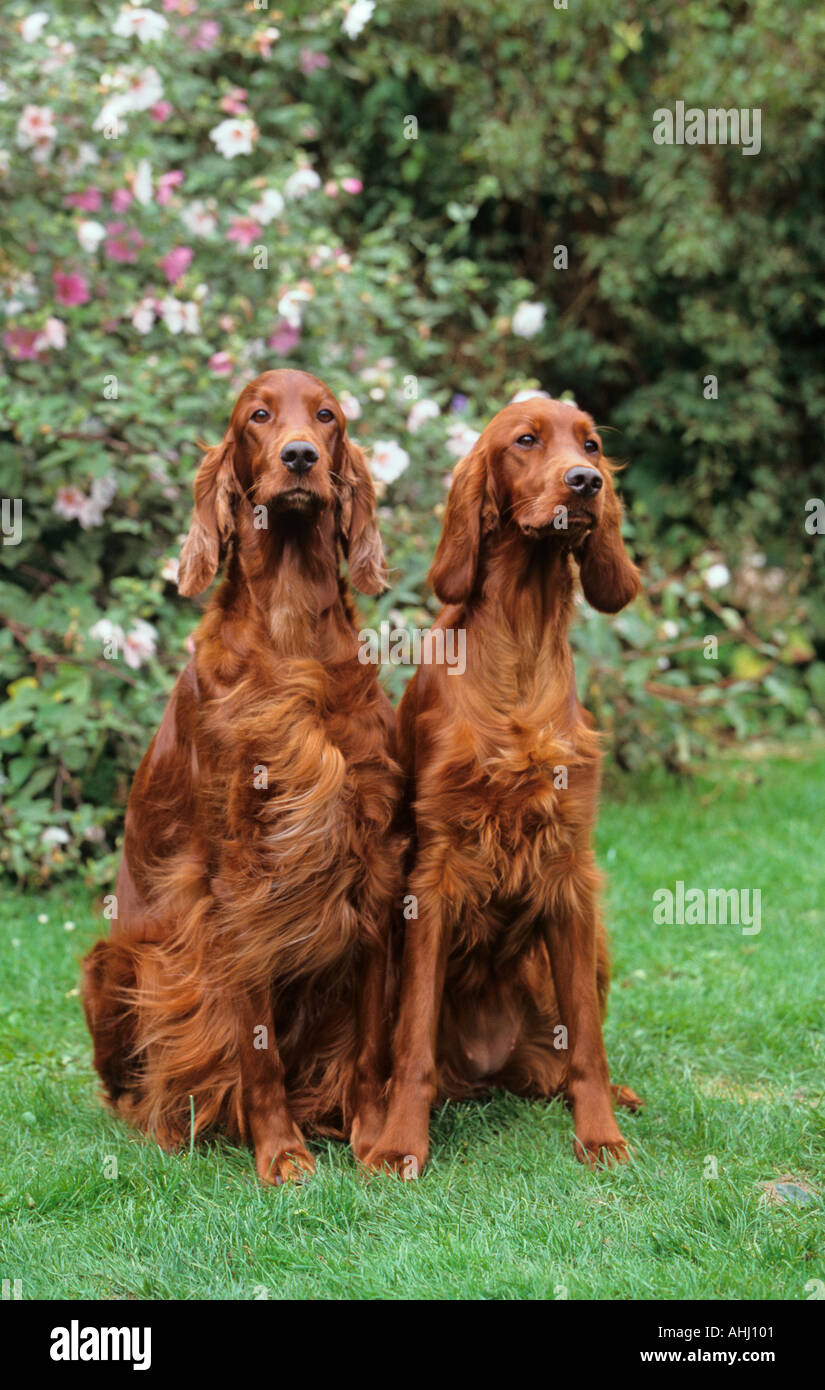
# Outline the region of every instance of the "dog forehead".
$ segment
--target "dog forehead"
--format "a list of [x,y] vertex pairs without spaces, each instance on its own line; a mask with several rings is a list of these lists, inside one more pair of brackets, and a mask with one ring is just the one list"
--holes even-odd
[[537,396],[518,402],[514,402],[503,408],[491,423],[506,429],[521,426],[538,430],[543,428],[561,432],[595,431],[595,426],[591,416],[579,408],[576,402]]
[[274,369],[261,374],[245,387],[238,398],[239,406],[253,398],[263,399],[270,405],[297,403],[313,404],[333,395],[323,382],[308,373],[292,369]]

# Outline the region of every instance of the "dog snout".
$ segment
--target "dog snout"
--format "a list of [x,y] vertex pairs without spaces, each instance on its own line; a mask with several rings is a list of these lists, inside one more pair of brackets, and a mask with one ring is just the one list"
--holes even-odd
[[301,474],[308,472],[319,459],[319,452],[312,443],[304,440],[292,440],[281,449],[280,458],[285,467],[291,472]]
[[601,489],[603,485],[603,479],[600,473],[594,468],[582,465],[578,465],[568,470],[564,475],[564,482],[569,489],[579,497],[588,498],[595,496]]

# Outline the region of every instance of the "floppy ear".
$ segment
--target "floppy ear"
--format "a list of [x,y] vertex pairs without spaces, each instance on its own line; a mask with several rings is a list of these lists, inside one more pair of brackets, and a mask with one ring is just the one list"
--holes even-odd
[[376,497],[374,485],[363,450],[345,436],[341,476],[345,485],[340,504],[340,533],[343,552],[348,562],[351,581],[360,592],[367,595],[381,594],[388,586],[388,569],[376,520]]
[[476,579],[482,533],[492,530],[498,519],[498,510],[493,500],[489,485],[489,463],[488,446],[479,440],[471,451],[456,467],[448,496],[441,536],[429,574],[429,583],[443,604],[456,604],[466,601],[471,595]]
[[642,586],[638,571],[628,556],[621,534],[622,507],[614,488],[609,468],[602,466],[605,492],[603,518],[597,530],[591,533],[574,553],[579,564],[582,587],[588,602],[597,610],[608,613],[616,613],[634,599]]
[[187,597],[201,593],[213,579],[234,526],[232,503],[239,490],[234,468],[234,437],[230,428],[220,445],[206,451],[196,476],[194,486],[195,504],[188,533],[181,552],[178,582],[178,593]]

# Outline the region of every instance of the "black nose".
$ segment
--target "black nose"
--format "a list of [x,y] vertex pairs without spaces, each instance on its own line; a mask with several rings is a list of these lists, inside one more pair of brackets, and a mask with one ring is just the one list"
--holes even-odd
[[585,466],[579,466],[569,469],[564,476],[564,481],[571,491],[582,497],[592,497],[603,487],[603,480],[601,474],[595,469]]
[[307,441],[298,440],[289,442],[281,451],[280,456],[281,460],[289,471],[296,473],[305,473],[318,461],[319,455],[315,447]]

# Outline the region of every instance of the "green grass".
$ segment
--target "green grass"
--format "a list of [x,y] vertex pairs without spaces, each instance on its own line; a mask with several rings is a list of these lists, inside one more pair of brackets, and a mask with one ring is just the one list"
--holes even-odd
[[[825,754],[807,749],[800,758],[778,757],[721,768],[691,784],[623,783],[620,800],[605,801],[599,831],[600,858],[609,875],[608,914],[614,946],[614,983],[606,1032],[612,1074],[644,1095],[646,1110],[620,1122],[636,1153],[633,1165],[592,1175],[573,1159],[571,1119],[563,1108],[498,1095],[486,1103],[445,1107],[433,1122],[433,1163],[418,1184],[362,1177],[343,1145],[316,1144],[317,1176],[302,1188],[265,1190],[256,1183],[250,1154],[222,1145],[169,1157],[107,1114],[98,1103],[77,987],[79,959],[100,928],[88,894],[74,886],[31,897],[6,895],[0,914],[0,1052],[3,1150],[0,1171],[0,1276],[23,1279],[23,1297],[206,1298],[554,1298],[719,1298],[805,1299],[807,1282],[825,1278],[822,1119],[823,1031],[823,797]],[[653,926],[652,892],[681,878],[690,886],[762,888],[762,931],[745,937],[734,927]],[[765,1203],[761,1184],[789,1174],[816,1194],[808,1205]],[[110,1158],[117,1159],[118,1177],[106,1176]],[[719,1177],[706,1177],[715,1157]]]

